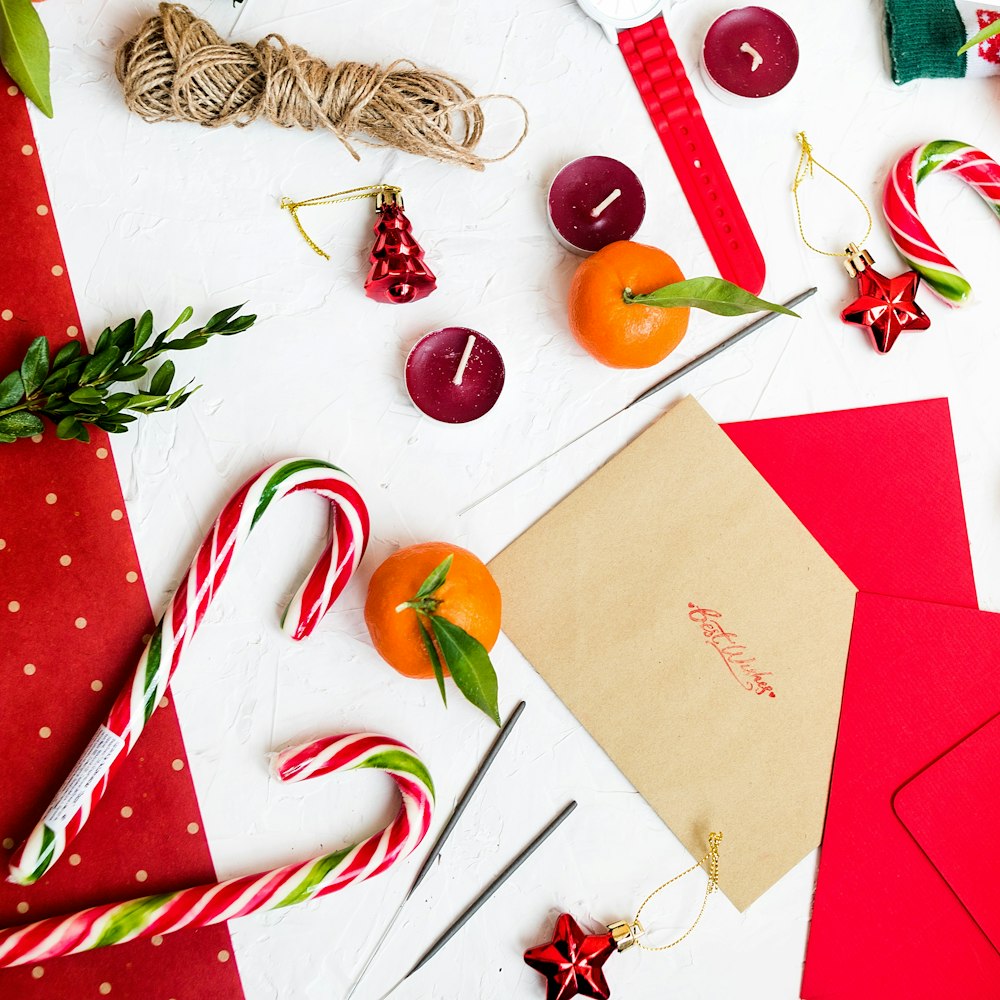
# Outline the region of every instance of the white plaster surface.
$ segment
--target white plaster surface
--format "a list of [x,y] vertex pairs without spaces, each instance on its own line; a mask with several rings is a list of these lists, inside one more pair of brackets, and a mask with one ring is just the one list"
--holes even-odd
[[[111,70],[115,46],[153,7],[124,0],[67,0],[40,8],[53,42],[55,120],[33,119],[84,328],[92,338],[103,325],[151,308],[164,326],[188,302],[202,315],[243,300],[261,316],[252,332],[177,357],[180,371],[205,385],[182,411],[144,420],[113,447],[153,607],[162,610],[219,507],[245,476],[281,456],[309,454],[335,460],[357,477],[371,506],[375,535],[361,573],[311,640],[295,646],[278,631],[279,610],[321,538],[324,505],[306,498],[287,505],[253,539],[208,616],[173,687],[213,856],[221,876],[247,872],[348,842],[389,819],[394,793],[379,775],[344,777],[283,791],[268,779],[264,753],[288,740],[362,727],[393,734],[418,748],[438,782],[441,822],[493,735],[490,725],[456,695],[445,712],[432,683],[407,682],[383,664],[368,642],[361,611],[367,579],[380,560],[400,545],[431,539],[454,541],[490,558],[681,394],[693,393],[720,422],[941,396],[950,398],[982,606],[1000,608],[1000,406],[996,218],[958,182],[940,179],[920,192],[926,217],[975,286],[979,301],[958,312],[922,295],[934,329],[907,336],[884,358],[836,317],[852,290],[838,263],[811,255],[798,241],[789,196],[798,129],[808,129],[818,155],[876,206],[889,163],[911,145],[933,138],[960,138],[1000,154],[997,83],[989,80],[923,82],[896,89],[884,68],[878,0],[771,0],[800,34],[803,64],[790,89],[760,106],[725,106],[707,95],[695,68],[699,38],[726,0],[684,0],[668,13],[671,27],[768,263],[767,297],[782,300],[815,283],[821,287],[799,324],[781,320],[460,520],[455,512],[737,327],[741,322],[699,315],[677,353],[655,371],[624,373],[602,368],[576,347],[564,322],[564,296],[575,264],[545,227],[544,192],[558,166],[578,155],[604,152],[629,162],[646,185],[650,210],[638,238],[669,250],[689,275],[712,272],[712,263],[619,55],[571,0],[308,0],[247,0],[235,37],[252,41],[275,30],[328,59],[387,60],[404,56],[448,70],[481,92],[514,92],[531,110],[531,134],[518,154],[479,173],[368,148],[356,164],[333,137],[257,125],[214,132],[183,124],[150,126],[126,112]],[[395,994],[398,999],[541,998],[542,980],[520,960],[523,949],[546,938],[556,914],[567,908],[592,925],[631,914],[649,889],[690,863],[687,854],[504,637],[495,649],[504,713],[523,697],[529,707],[442,859],[409,906],[359,999],[376,1000],[466,903],[570,797],[581,803],[576,815],[436,960]],[[816,865],[814,853],[743,914],[716,897],[697,933],[668,954],[615,956],[607,968],[616,999],[779,1000],[797,997]],[[319,902],[233,924],[236,956],[249,999],[340,997],[410,881],[416,863]],[[361,292],[372,219],[362,204],[312,212],[307,223],[334,256],[329,264],[306,248],[277,202],[380,181],[399,184],[440,288],[431,298],[402,308],[373,304]],[[498,344],[507,362],[508,383],[496,410],[476,424],[459,428],[432,424],[409,405],[400,375],[404,354],[422,332],[452,323],[480,329]],[[836,248],[860,235],[861,213],[841,191],[818,184],[809,198],[815,239]],[[701,892],[694,882],[653,908],[664,934],[685,926]],[[486,145],[499,151],[516,131],[513,115],[496,104]],[[869,244],[884,271],[900,267],[880,222]],[[194,4],[227,30],[240,10],[221,0]],[[858,858],[873,871],[892,859]]]

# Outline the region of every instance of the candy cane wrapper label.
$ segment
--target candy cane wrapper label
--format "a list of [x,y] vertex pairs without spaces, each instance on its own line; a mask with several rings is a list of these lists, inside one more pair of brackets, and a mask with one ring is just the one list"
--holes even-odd
[[43,818],[44,824],[54,829],[64,829],[69,820],[105,775],[110,764],[124,748],[124,740],[102,724],[96,732],[79,760],[57,793]]

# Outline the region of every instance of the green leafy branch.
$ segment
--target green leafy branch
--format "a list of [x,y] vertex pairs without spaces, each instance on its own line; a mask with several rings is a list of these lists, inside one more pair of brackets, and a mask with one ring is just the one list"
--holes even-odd
[[31,0],[0,0],[0,61],[11,77],[25,95],[49,118],[54,117],[50,90],[50,56],[49,41],[43,24]]
[[412,599],[401,603],[395,609],[398,614],[410,609],[417,614],[421,637],[433,667],[443,701],[447,705],[442,659],[461,693],[474,705],[479,708],[499,725],[497,676],[487,650],[477,639],[439,613],[443,600],[434,596],[446,580],[453,561],[453,555],[449,555],[426,578]]
[[98,339],[92,355],[84,355],[79,341],[68,342],[52,358],[46,337],[33,339],[18,370],[0,380],[0,443],[8,443],[44,432],[43,416],[54,422],[58,438],[89,441],[88,424],[112,433],[123,433],[139,414],[175,409],[183,404],[197,388],[190,382],[179,388],[172,388],[176,365],[169,359],[158,365],[145,391],[111,391],[117,383],[135,382],[150,373],[151,363],[166,352],[188,350],[204,346],[212,336],[229,336],[243,332],[254,324],[257,315],[237,315],[242,306],[234,306],[217,312],[204,325],[171,339],[171,335],[194,314],[188,306],[168,329],[154,336],[152,314],[147,309],[138,320],[130,319],[113,329],[107,327]]

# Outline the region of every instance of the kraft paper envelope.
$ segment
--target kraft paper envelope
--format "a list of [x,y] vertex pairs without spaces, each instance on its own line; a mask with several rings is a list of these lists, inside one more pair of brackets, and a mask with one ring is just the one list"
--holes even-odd
[[679,403],[490,563],[504,595],[504,630],[695,858],[702,855],[709,830],[725,832],[722,891],[742,911],[821,841],[856,589],[730,440],[693,399]]

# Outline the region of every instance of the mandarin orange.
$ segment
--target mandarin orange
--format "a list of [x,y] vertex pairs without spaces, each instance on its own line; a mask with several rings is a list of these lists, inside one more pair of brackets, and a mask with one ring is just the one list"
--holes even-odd
[[[411,608],[399,607],[414,598],[424,581],[450,554],[454,558],[444,582],[433,596],[441,602],[436,612],[474,637],[489,651],[499,636],[501,617],[501,597],[500,590],[485,564],[469,551],[454,545],[432,542],[415,545],[399,550],[377,568],[370,581],[365,607],[365,619],[375,650],[399,673],[411,678],[433,678],[434,669],[420,632],[417,613]],[[449,672],[442,659],[445,676]]]
[[626,289],[637,295],[653,292],[666,285],[684,280],[684,275],[672,257],[657,248],[629,241],[619,241],[606,246],[582,262],[575,273],[569,292],[569,326],[577,341],[602,364],[619,368],[645,368],[659,363],[679,344],[687,329],[690,310],[685,307],[668,308],[625,302],[624,295]]

